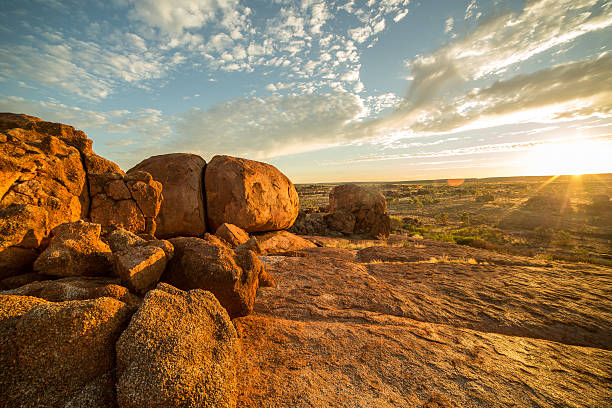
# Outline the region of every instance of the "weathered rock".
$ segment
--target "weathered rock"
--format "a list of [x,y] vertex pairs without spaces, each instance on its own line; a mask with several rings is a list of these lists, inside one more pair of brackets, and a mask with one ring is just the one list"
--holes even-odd
[[[609,377],[612,368],[610,299],[611,281],[607,267],[583,264],[556,264],[553,268],[542,266],[536,260],[529,266],[477,264],[466,258],[445,258],[443,254],[457,245],[429,246],[428,240],[419,240],[419,247],[377,247],[377,254],[385,259],[397,259],[395,250],[420,251],[418,260],[355,262],[355,251],[344,249],[333,259],[329,251],[336,248],[312,248],[301,250],[306,256],[295,257],[261,256],[267,268],[278,278],[277,286],[259,291],[253,315],[233,320],[242,341],[243,357],[238,368],[239,406],[360,407],[421,407],[524,406],[553,407],[607,406],[610,398]],[[342,259],[350,251],[354,256]],[[491,252],[489,260],[499,255]]]
[[236,370],[239,349],[237,335],[226,311],[211,293],[203,290],[182,291],[165,284],[159,284],[157,289],[148,292],[141,306],[117,343],[117,398],[119,407],[147,408],[152,407],[235,407],[237,393]]
[[236,251],[243,250],[248,250],[252,251],[256,254],[262,254],[263,252],[256,237],[251,237],[248,241],[242,244],[238,245],[235,249]]
[[133,246],[146,243],[146,241],[137,235],[129,231],[122,228],[117,228],[108,233],[104,237],[104,239],[108,244],[112,252],[119,252]]
[[256,236],[262,254],[276,254],[284,252],[316,247],[314,243],[299,236],[290,233],[286,231],[275,231]]
[[48,276],[37,273],[31,272],[13,276],[0,280],[0,290],[8,290],[17,288],[28,284],[37,281],[44,280],[48,279]]
[[112,272],[112,260],[110,248],[100,238],[101,225],[80,221],[63,224],[54,229],[51,244],[39,255],[34,264],[35,271],[48,275],[61,276],[102,276]]
[[120,333],[130,319],[131,311],[127,305],[115,299],[104,297],[92,300],[79,300],[55,303],[31,297],[17,296],[0,296],[0,387],[2,394],[0,406],[9,407],[20,406],[29,407],[64,406],[82,398],[84,393],[89,394],[89,399],[104,401],[105,395],[93,396],[95,389],[108,392],[108,388],[98,386],[114,369],[114,347]]
[[155,232],[155,224],[153,220],[159,211],[162,200],[162,187],[160,183],[152,179],[151,175],[145,172],[138,171],[126,176],[119,172],[98,173],[89,175],[89,180],[91,199],[91,206],[90,217],[93,222],[101,224],[105,232],[115,228],[123,228],[135,233]]
[[367,234],[374,238],[387,238],[390,234],[390,220],[386,212],[386,204],[385,197],[375,189],[351,184],[335,186],[330,193],[329,198],[331,215],[327,216],[326,219],[329,227],[347,234],[350,227],[353,223],[353,216],[354,220],[353,234]]
[[140,303],[140,299],[129,291],[126,287],[121,286],[118,279],[102,277],[70,277],[54,280],[41,280],[28,283],[23,286],[0,292],[0,295],[8,295],[31,296],[44,299],[48,301],[57,302],[76,300],[96,299],[102,297],[108,297],[116,299],[125,303],[130,306],[136,306]]
[[203,173],[206,162],[199,156],[192,154],[176,153],[154,156],[146,159],[128,171],[128,175],[136,171],[145,171],[151,174],[153,178],[163,184],[163,200],[160,211],[156,218],[157,228],[157,235],[162,238],[181,236],[200,236],[206,232],[206,215],[204,198],[203,177]]
[[232,224],[224,223],[216,229],[215,235],[224,240],[228,243],[234,248],[242,244],[246,243],[249,239],[249,235],[245,231],[238,227]]
[[155,245],[142,245],[128,248],[120,252],[113,254],[118,275],[123,283],[132,290],[141,294],[145,293],[156,285],[164,271],[168,261],[165,251],[161,248]]
[[168,264],[162,280],[184,290],[195,289],[203,289],[211,291],[226,309],[232,318],[246,315],[251,313],[255,296],[258,286],[258,277],[264,267],[252,251],[234,251],[225,246],[198,238],[181,237],[169,240],[174,245],[175,252],[174,257]]
[[205,183],[207,207],[207,214],[210,227],[215,231],[222,223],[231,223],[248,232],[261,232],[284,229],[290,227],[298,215],[299,201],[295,188],[288,178],[273,166],[259,162],[227,156],[215,156],[206,167],[205,176]]

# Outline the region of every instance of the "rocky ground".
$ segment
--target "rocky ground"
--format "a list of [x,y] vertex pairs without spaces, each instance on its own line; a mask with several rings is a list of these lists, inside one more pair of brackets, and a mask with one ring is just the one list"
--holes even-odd
[[[275,287],[260,289],[252,315],[234,320],[243,346],[243,362],[239,368],[238,381],[242,385],[238,400],[238,406],[363,407],[415,406],[429,407],[536,406],[603,407],[612,404],[612,305],[611,301],[612,285],[609,268],[580,264],[530,262],[526,259],[514,259],[483,250],[470,254],[464,247],[425,240],[409,240],[405,247],[377,246],[355,249],[322,247],[295,251],[286,256],[260,257],[277,282]],[[334,239],[321,238],[328,245],[334,245]]]

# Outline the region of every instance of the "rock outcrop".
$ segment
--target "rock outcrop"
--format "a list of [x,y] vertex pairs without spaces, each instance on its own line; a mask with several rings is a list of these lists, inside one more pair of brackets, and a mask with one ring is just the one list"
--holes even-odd
[[53,230],[53,237],[50,244],[35,261],[34,268],[37,272],[47,275],[67,277],[68,276],[101,276],[109,274],[112,270],[112,258],[110,248],[100,239],[101,225],[90,223],[80,220],[75,222],[62,224]]
[[[131,290],[138,293],[143,294],[154,287],[158,282],[164,271],[169,260],[172,258],[173,250],[172,244],[167,241],[160,242],[156,241],[149,241],[140,245],[132,246],[114,254],[116,268],[118,275],[123,283]],[[162,247],[169,248],[165,251]]]
[[155,180],[159,181],[163,186],[163,200],[159,213],[155,219],[157,224],[157,237],[166,238],[182,236],[202,236],[206,231],[206,207],[204,199],[203,174],[206,163],[199,155],[180,153],[161,155],[153,156],[143,161],[128,171],[128,175],[136,171],[145,171],[151,174]]
[[[552,268],[534,260],[529,266],[516,264],[498,265],[501,255],[484,250],[477,253],[483,262],[476,264],[464,256],[470,250],[460,246],[424,240],[407,240],[405,246],[393,247],[377,246],[375,259],[358,256],[359,251],[339,248],[308,248],[285,256],[261,256],[266,268],[277,277],[278,286],[260,290],[252,315],[233,320],[242,340],[243,358],[238,371],[238,406],[282,406],[287,404],[300,407],[355,406],[439,407],[504,406],[607,406],[610,398],[609,374],[612,367],[610,302],[606,294],[610,289],[609,268],[592,265],[555,264]],[[419,258],[406,258],[410,251],[417,252]],[[403,259],[397,258],[399,249],[406,254]]]
[[0,387],[2,393],[0,407],[45,407],[68,406],[84,399],[97,401],[92,406],[114,406],[112,375],[115,363],[114,345],[131,315],[130,309],[125,303],[106,297],[90,300],[79,300],[55,303],[32,297],[22,296],[0,296]]
[[288,178],[273,166],[259,162],[227,156],[214,156],[207,166],[205,173],[205,183],[208,223],[213,232],[222,224],[227,223],[233,224],[248,232],[263,232],[284,229],[290,227],[298,215],[299,200],[295,188]]
[[335,186],[330,193],[329,198],[330,212],[331,214],[327,224],[333,229],[346,233],[352,228],[352,232],[356,234],[367,234],[374,238],[387,238],[390,234],[390,219],[386,212],[386,204],[385,197],[375,189],[352,184]]
[[101,224],[105,232],[117,228],[123,228],[132,232],[154,235],[156,231],[155,218],[159,212],[162,200],[162,184],[152,179],[150,173],[136,171],[126,175],[119,172],[112,172],[93,174],[89,175],[89,180],[91,199],[91,206],[90,217],[93,222]]
[[216,229],[215,235],[225,241],[233,248],[245,243],[250,240],[248,233],[233,224],[224,223]]
[[238,339],[233,325],[226,311],[211,293],[203,290],[182,291],[165,284],[160,284],[156,289],[148,292],[141,306],[117,343],[117,399],[119,407],[147,408],[152,407],[236,407],[237,382],[236,377],[236,368],[238,364]]
[[235,251],[223,245],[195,237],[182,237],[169,240],[174,246],[175,252],[174,257],[168,264],[161,280],[184,290],[197,289],[204,289],[213,293],[232,318],[247,315],[251,313],[255,296],[258,286],[258,277],[264,267],[252,251]]

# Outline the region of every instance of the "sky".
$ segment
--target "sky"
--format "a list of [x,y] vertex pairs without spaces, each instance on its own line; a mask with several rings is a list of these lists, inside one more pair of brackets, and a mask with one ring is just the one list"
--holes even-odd
[[597,173],[612,172],[612,2],[601,0],[419,0],[262,1],[220,0],[109,0],[105,1],[57,0],[4,0],[0,9],[0,111],[24,113],[71,125],[86,132],[94,142],[94,151],[128,169],[151,155],[175,152],[197,153],[207,160],[219,153],[272,163],[296,182],[384,181],[552,174],[574,172]]

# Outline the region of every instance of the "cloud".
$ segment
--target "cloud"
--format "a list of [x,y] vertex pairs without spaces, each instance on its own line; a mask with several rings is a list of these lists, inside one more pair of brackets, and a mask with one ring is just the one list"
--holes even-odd
[[445,22],[445,26],[444,33],[448,33],[452,31],[453,29],[454,23],[454,19],[453,17],[449,17]]
[[187,151],[196,152],[206,157],[216,154],[229,154],[257,159],[264,159],[289,154],[307,151],[336,144],[347,140],[346,126],[361,114],[364,108],[359,98],[353,94],[340,93],[336,94],[272,96],[265,98],[243,98],[229,101],[205,110],[194,109],[182,115],[176,126],[179,136],[164,148],[174,151]]
[[581,118],[589,116],[612,116],[612,53],[605,53],[595,59],[573,62],[559,65],[530,74],[518,75],[508,80],[495,82],[491,85],[482,89],[474,89],[466,94],[456,98],[451,103],[439,105],[434,109],[428,110],[410,127],[415,131],[431,131],[436,132],[452,130],[470,124],[477,126],[486,126],[491,123],[515,123],[519,121],[549,121]]
[[[522,12],[518,16],[514,13],[507,13],[488,20],[480,25],[471,33],[459,40],[449,43],[427,56],[419,56],[406,62],[406,66],[412,73],[414,80],[407,98],[411,104],[405,109],[411,109],[430,102],[437,96],[444,87],[454,83],[480,79],[505,72],[509,67],[555,47],[569,42],[587,33],[603,29],[612,25],[612,8],[604,7],[598,12],[592,8],[597,4],[597,0],[540,0],[527,2]],[[468,12],[474,7],[472,2],[468,8]]]
[[162,32],[171,36],[176,36],[183,33],[184,30],[201,27],[215,18],[218,12],[222,14],[231,14],[238,7],[238,0],[225,0],[221,1],[211,0],[126,0],[121,2],[131,7],[127,17],[133,20],[141,22],[158,29]]

